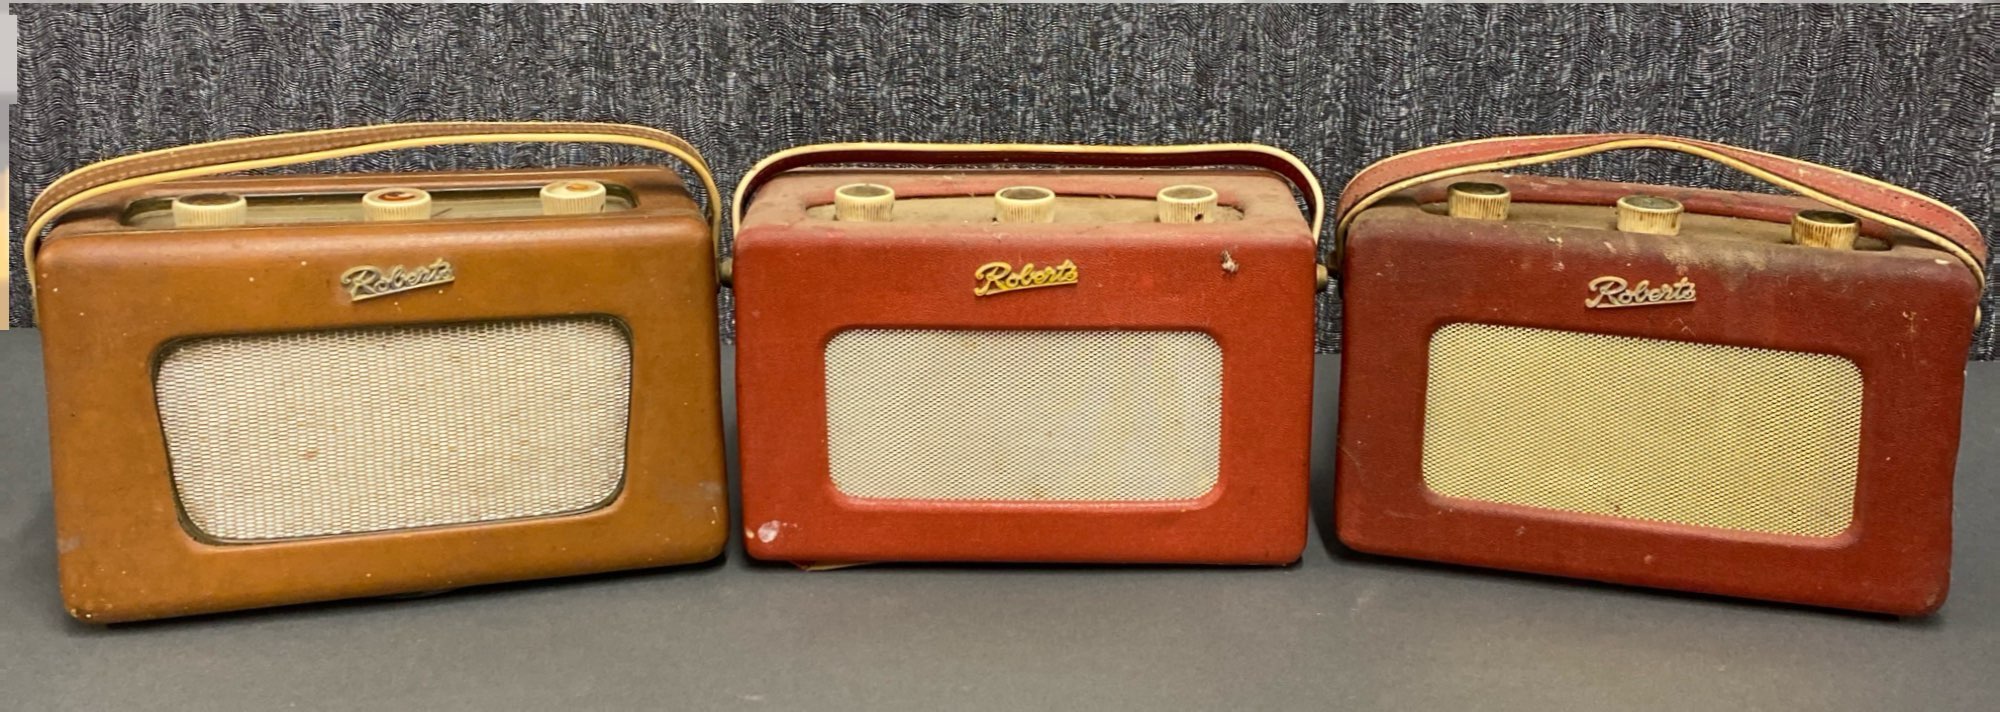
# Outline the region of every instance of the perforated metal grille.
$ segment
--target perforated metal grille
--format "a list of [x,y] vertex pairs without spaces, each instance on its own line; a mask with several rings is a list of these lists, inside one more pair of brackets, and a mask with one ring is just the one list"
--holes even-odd
[[155,386],[174,483],[187,520],[204,535],[224,540],[269,540],[466,523],[573,512],[601,506],[622,486],[629,405],[630,345],[624,329],[609,317],[548,319],[202,338],[175,343],[161,355]]
[[1863,383],[1858,368],[1848,359],[1828,355],[1528,328],[1459,323],[1438,330],[1431,340],[1422,465],[1426,486],[1445,496],[1617,517],[1758,532],[1824,537],[1843,532],[1853,520]]
[[1049,501],[1159,501],[1197,498],[1215,486],[1219,472],[1222,360],[1220,348],[1208,334],[1190,331],[865,330],[844,331],[829,342],[825,352],[831,476],[838,490],[854,497],[895,499]]

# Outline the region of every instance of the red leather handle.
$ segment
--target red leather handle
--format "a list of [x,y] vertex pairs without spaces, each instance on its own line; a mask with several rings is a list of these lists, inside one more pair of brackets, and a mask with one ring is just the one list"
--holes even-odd
[[1708,158],[1802,195],[1912,233],[1959,257],[1982,283],[1989,253],[1977,227],[1961,213],[1932,198],[1870,178],[1800,160],[1705,141],[1647,134],[1585,134],[1494,138],[1440,145],[1396,155],[1366,167],[1351,180],[1341,194],[1336,212],[1335,250],[1339,250],[1354,215],[1380,199],[1415,184],[1462,174],[1538,164],[1614,150],[1644,148],[1672,150]]
[[931,166],[997,165],[1010,163],[1149,168],[1227,165],[1250,166],[1275,171],[1300,190],[1308,200],[1313,234],[1318,238],[1326,207],[1320,183],[1302,161],[1284,150],[1259,144],[1201,144],[1150,146],[1107,146],[1039,144],[951,144],[868,142],[807,145],[786,150],[763,159],[742,178],[735,195],[734,216],[739,223],[758,188],[786,171],[809,166],[862,163]]

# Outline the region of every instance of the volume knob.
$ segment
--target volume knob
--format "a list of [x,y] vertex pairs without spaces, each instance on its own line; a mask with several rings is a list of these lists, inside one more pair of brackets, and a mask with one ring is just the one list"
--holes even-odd
[[1617,200],[1617,229],[1621,231],[1670,236],[1678,234],[1680,219],[1684,209],[1680,202],[1669,198],[1647,195],[1628,195]]
[[1160,223],[1198,223],[1212,220],[1211,214],[1218,203],[1218,193],[1207,185],[1173,185],[1162,189],[1156,195],[1156,216]]
[[1860,223],[1858,217],[1842,212],[1819,210],[1805,210],[1797,213],[1792,222],[1791,233],[1795,243],[1815,247],[1838,249],[1853,249],[1860,232]]
[[414,188],[393,187],[373,190],[362,197],[364,218],[367,222],[426,220],[431,217],[431,195],[426,191]]
[[561,215],[592,214],[601,212],[606,202],[606,187],[598,181],[582,179],[569,179],[548,183],[539,191],[543,215]]
[[247,220],[247,202],[242,195],[223,193],[210,193],[176,197],[171,204],[174,225],[181,228],[202,227],[221,227],[241,225]]
[[1449,186],[1447,211],[1450,216],[1456,218],[1496,221],[1506,221],[1511,201],[1511,194],[1507,188],[1499,184],[1483,182],[1458,182]]
[[1054,221],[1055,195],[1050,189],[1034,186],[1015,186],[1001,189],[995,193],[996,220],[1003,223],[1049,223]]
[[888,186],[865,183],[841,185],[835,189],[835,220],[840,221],[887,221],[891,219],[895,201],[895,191]]

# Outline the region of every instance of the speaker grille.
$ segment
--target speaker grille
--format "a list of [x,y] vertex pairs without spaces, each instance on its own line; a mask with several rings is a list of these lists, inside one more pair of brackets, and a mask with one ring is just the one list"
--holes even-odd
[[843,331],[829,342],[825,351],[831,477],[838,490],[853,497],[893,499],[1044,501],[1152,501],[1195,499],[1216,486],[1219,469],[1222,363],[1221,349],[1208,334],[1192,331],[860,330]]
[[620,323],[608,318],[547,319],[200,338],[173,343],[161,354],[155,386],[174,482],[186,519],[202,534],[221,540],[271,540],[468,523],[582,511],[603,505],[622,487],[629,404],[630,343]]
[[1862,377],[1851,360],[1829,355],[1517,327],[1459,323],[1440,328],[1431,338],[1422,466],[1425,484],[1438,495],[1631,519],[1820,538],[1840,534],[1852,522],[1860,436]]

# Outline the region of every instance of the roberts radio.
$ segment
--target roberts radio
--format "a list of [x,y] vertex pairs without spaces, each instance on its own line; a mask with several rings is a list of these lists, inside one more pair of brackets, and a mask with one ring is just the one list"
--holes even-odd
[[[442,123],[388,125],[231,140],[122,157],[85,167],[52,184],[33,205],[25,257],[35,278],[46,365],[60,580],[71,614],[88,621],[111,622],[699,561],[718,555],[727,529],[720,428],[713,241],[720,200],[699,154],[675,136],[640,127],[582,123]],[[704,183],[708,219],[673,170],[654,166],[425,173],[211,177],[219,174],[433,145],[500,142],[602,143],[651,148],[683,161]]]
[[[1005,145],[835,144],[797,148],[768,157],[748,174],[737,191],[738,229],[733,273],[738,331],[737,374],[745,536],[752,556],[811,564],[889,561],[1138,562],[1284,564],[1301,554],[1305,529],[1319,194],[1316,181],[1294,156],[1269,147],[1244,144],[1155,147]],[[1311,213],[1301,213],[1292,189],[1304,192]]]
[[[1832,168],[1706,142],[1646,135],[1584,135],[1489,139],[1423,149],[1378,162],[1355,177],[1340,200],[1336,230],[1344,310],[1336,517],[1340,540],[1362,551],[1641,585],[1905,615],[1931,612],[1945,600],[1950,556],[1952,497],[1965,360],[1977,315],[1986,251],[1977,229],[1955,210],[1916,193]],[[1690,153],[1759,179],[1798,197],[1497,173],[1509,169],[1625,148]]]

